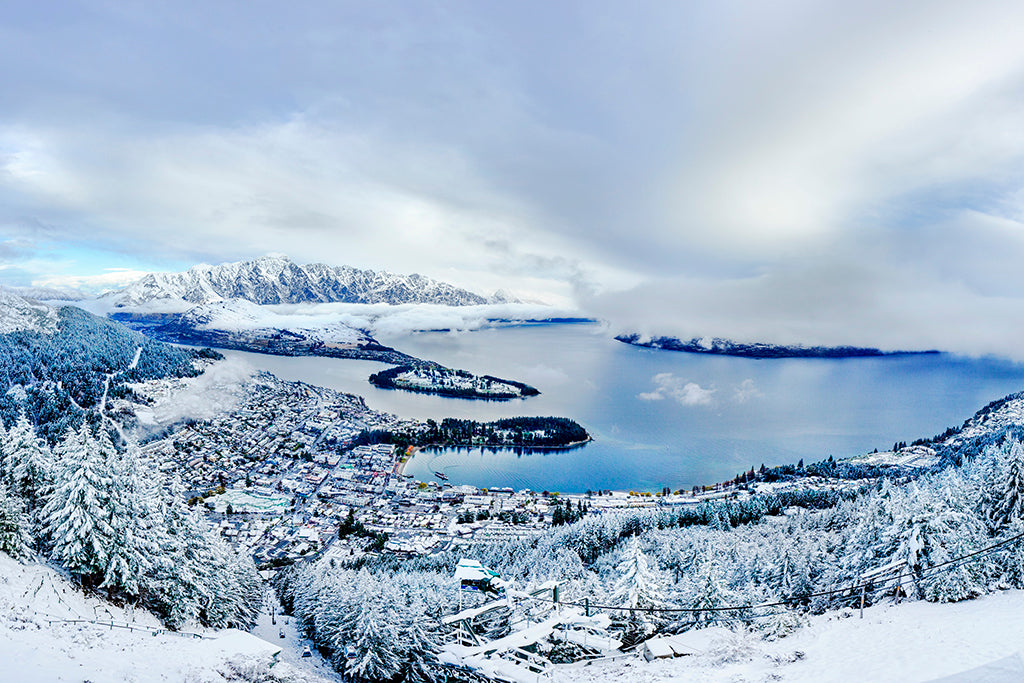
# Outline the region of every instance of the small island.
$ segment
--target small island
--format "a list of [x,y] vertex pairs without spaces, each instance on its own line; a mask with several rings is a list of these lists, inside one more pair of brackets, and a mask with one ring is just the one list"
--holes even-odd
[[447,397],[504,401],[539,395],[539,391],[535,388],[520,382],[502,379],[488,375],[478,376],[463,370],[452,369],[432,363],[413,365],[402,365],[373,374],[369,378],[369,382],[378,388],[402,390],[434,394]]
[[762,343],[742,343],[720,338],[696,338],[686,341],[673,337],[662,336],[646,338],[634,333],[615,336],[616,340],[630,345],[654,349],[761,359],[802,358],[845,358],[891,356],[918,354],[938,354],[937,350],[917,351],[885,351],[875,348],[847,346],[819,346],[781,345]]
[[488,422],[450,418],[443,419],[440,423],[430,420],[420,423],[414,428],[400,431],[388,430],[367,430],[359,434],[353,444],[391,443],[405,447],[432,448],[466,447],[475,448],[506,448],[532,450],[566,450],[586,444],[592,439],[583,427],[571,419],[558,417],[514,417]]

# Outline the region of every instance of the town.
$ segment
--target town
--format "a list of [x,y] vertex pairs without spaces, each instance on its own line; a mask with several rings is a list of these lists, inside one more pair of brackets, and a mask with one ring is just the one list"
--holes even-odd
[[[431,428],[426,424],[371,410],[360,397],[302,383],[284,381],[262,371],[245,381],[237,391],[241,398],[237,406],[205,420],[187,419],[144,444],[143,450],[163,471],[180,477],[188,503],[202,510],[211,524],[234,546],[250,550],[260,567],[282,566],[300,559],[323,556],[349,559],[380,552],[414,555],[461,548],[502,538],[528,538],[541,535],[547,528],[592,513],[615,509],[695,504],[710,499],[748,495],[739,487],[705,487],[699,490],[644,492],[589,491],[579,494],[452,485],[444,481],[416,481],[402,469],[416,448],[366,442],[366,434],[400,433],[414,434]],[[133,386],[136,394],[145,400],[161,393],[173,395],[170,385],[183,380],[161,380]]]

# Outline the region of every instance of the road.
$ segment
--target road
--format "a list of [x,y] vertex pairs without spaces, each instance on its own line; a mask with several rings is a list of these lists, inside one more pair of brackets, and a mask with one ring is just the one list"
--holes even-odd
[[[313,646],[312,642],[302,636],[294,618],[282,615],[279,603],[271,588],[267,585],[264,608],[257,624],[252,630],[253,634],[282,649],[278,659],[306,673],[315,674],[332,681],[341,681],[340,676]],[[308,646],[313,656],[305,658],[301,657],[303,650]],[[285,637],[280,639],[280,633],[284,633]]]

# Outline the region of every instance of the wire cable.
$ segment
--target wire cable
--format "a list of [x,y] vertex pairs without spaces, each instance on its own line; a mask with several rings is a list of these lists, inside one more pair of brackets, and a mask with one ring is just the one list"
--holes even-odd
[[[558,601],[556,604],[608,611],[620,611],[648,613],[697,613],[738,611],[760,609],[774,607],[790,607],[814,598],[846,593],[850,598],[895,588],[902,583],[902,579],[911,578],[920,581],[935,573],[948,571],[963,563],[976,561],[1008,545],[1024,538],[1024,532],[981,549],[953,558],[918,571],[901,572],[897,575],[888,577],[881,581],[868,581],[840,588],[791,596],[782,600],[753,604],[706,607],[632,607],[592,604],[576,601]],[[526,599],[555,603],[555,599],[529,595]]]

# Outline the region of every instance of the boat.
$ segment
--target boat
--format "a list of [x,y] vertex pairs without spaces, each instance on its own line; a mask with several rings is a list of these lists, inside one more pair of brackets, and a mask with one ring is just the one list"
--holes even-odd
[[439,479],[446,481],[450,478],[449,477],[443,473],[435,471],[433,471],[433,474]]

